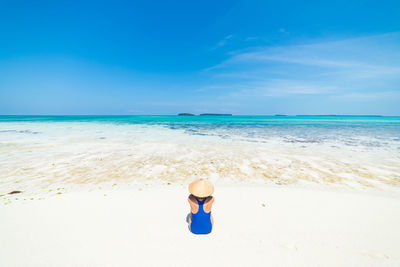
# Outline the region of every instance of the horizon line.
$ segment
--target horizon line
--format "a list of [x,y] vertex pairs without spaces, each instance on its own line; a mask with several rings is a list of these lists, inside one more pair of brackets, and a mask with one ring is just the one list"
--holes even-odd
[[[400,117],[400,115],[391,115],[369,114],[239,114],[217,113],[207,113],[201,116],[223,116],[225,115],[230,117],[235,116],[272,116],[276,117],[295,116],[348,116],[371,117]],[[15,116],[13,117],[22,116],[55,116],[53,117],[60,116],[100,116],[177,116],[186,117],[185,115],[171,114],[17,114],[0,114],[1,117],[8,116]],[[202,113],[200,114],[194,114],[188,116],[199,116],[206,113]]]

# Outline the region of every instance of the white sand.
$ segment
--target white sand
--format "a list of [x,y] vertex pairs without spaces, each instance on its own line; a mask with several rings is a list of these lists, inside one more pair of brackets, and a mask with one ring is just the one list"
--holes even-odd
[[353,192],[339,192],[264,186],[220,186],[216,188],[214,210],[215,226],[212,234],[205,236],[192,235],[187,229],[186,216],[189,210],[186,200],[187,188],[171,185],[167,186],[151,186],[139,191],[137,187],[131,189],[123,188],[92,192],[71,192],[38,200],[14,201],[10,204],[0,203],[0,266],[400,266],[400,197],[380,194]]

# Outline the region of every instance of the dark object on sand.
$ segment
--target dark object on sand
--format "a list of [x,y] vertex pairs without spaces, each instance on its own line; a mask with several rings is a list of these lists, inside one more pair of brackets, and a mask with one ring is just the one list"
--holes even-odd
[[11,192],[7,193],[9,194],[15,194],[22,193],[22,191],[13,191]]
[[196,116],[194,114],[190,113],[179,113],[178,116]]

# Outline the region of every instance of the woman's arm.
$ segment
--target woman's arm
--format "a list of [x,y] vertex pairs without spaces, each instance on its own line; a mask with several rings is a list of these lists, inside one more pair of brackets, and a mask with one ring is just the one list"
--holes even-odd
[[188,201],[190,205],[191,212],[195,214],[198,212],[199,207],[197,201],[193,195],[191,195],[188,197]]
[[214,197],[212,196],[209,197],[208,196],[204,204],[204,211],[207,213],[211,212],[213,201],[214,203]]

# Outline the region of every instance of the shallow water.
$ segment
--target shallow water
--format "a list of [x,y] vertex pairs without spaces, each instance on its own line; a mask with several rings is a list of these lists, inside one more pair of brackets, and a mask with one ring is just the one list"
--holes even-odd
[[184,183],[197,177],[207,177],[217,183],[240,182],[286,184],[318,184],[348,187],[373,187],[377,188],[400,187],[400,117],[313,116],[125,116],[0,116],[0,187],[25,188],[55,184],[95,184],[103,182],[143,182],[159,181]]

